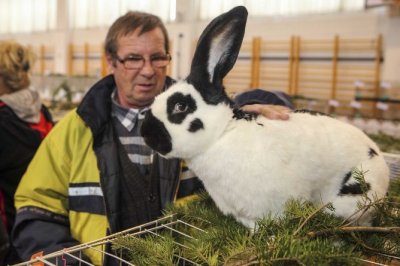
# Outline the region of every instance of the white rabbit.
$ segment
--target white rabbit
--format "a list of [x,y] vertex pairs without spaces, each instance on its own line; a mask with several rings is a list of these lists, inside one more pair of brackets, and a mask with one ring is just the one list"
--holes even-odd
[[[357,128],[330,117],[310,112],[293,112],[288,121],[270,120],[260,116],[248,114],[236,109],[224,90],[223,79],[235,63],[243,39],[247,17],[247,10],[243,7],[237,7],[219,16],[210,23],[200,37],[194,56],[189,76],[183,81],[177,83],[161,94],[157,96],[145,118],[142,128],[142,135],[149,146],[167,158],[175,157],[184,159],[203,182],[206,189],[222,212],[226,214],[232,214],[237,220],[250,227],[254,227],[256,220],[270,213],[281,214],[286,201],[292,198],[309,200],[316,203],[332,203],[335,210],[335,214],[346,218],[358,211],[357,202],[364,199],[361,186],[352,174],[355,168],[365,172],[364,178],[368,188],[367,195],[371,198],[382,198],[386,195],[389,179],[389,170],[377,145]],[[367,211],[360,221],[368,223],[371,211]]]

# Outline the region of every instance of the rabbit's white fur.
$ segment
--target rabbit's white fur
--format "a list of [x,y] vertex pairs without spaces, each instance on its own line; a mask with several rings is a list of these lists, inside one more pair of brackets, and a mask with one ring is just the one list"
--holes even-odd
[[[243,38],[247,12],[242,6],[218,17],[210,23],[200,38],[193,60],[191,72],[187,79],[174,85],[156,98],[143,123],[142,134],[148,145],[165,156],[183,158],[203,182],[207,191],[224,214],[231,214],[245,225],[252,227],[256,220],[270,213],[274,215],[282,213],[286,201],[291,198],[308,200],[317,203],[332,203],[335,210],[335,214],[347,218],[358,211],[358,202],[365,200],[363,193],[358,190],[350,191],[361,184],[350,174],[354,169],[363,170],[365,182],[370,186],[367,194],[372,200],[384,197],[388,187],[389,177],[389,170],[379,149],[361,130],[327,116],[305,113],[291,113],[289,121],[270,120],[261,116],[248,120],[234,114],[232,104],[223,89],[222,80],[234,64]],[[369,223],[371,209],[362,217],[354,216],[353,219],[362,224]]]
[[[247,226],[253,226],[255,221],[268,213],[279,214],[283,211],[283,205],[288,199],[293,198],[309,200],[315,203],[333,202],[336,215],[348,218],[358,211],[357,202],[363,199],[360,195],[348,195],[338,196],[344,178],[349,171],[355,168],[365,172],[364,177],[366,182],[372,187],[368,194],[369,198],[381,198],[386,194],[389,174],[388,168],[376,144],[357,128],[330,117],[321,115],[311,115],[307,113],[291,113],[289,121],[270,120],[258,115],[257,120],[249,121],[232,118],[232,109],[226,104],[210,105],[205,103],[200,95],[192,85],[185,83],[178,83],[162,94],[158,96],[152,108],[153,115],[161,120],[172,137],[172,151],[165,156],[172,157],[185,158],[188,165],[202,180],[208,192],[223,213],[232,215]],[[187,116],[183,123],[178,125],[166,122],[166,99],[177,92],[191,95],[195,100],[199,111]],[[207,129],[188,135],[189,122],[198,117],[204,124]],[[371,158],[367,155],[371,147],[379,155]],[[346,184],[357,182],[351,177]],[[368,221],[367,213],[363,220]],[[359,223],[364,223],[362,219]]]

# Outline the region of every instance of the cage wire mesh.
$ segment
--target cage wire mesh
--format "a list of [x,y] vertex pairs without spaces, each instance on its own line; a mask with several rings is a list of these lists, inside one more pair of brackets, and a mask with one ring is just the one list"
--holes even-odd
[[[95,265],[85,260],[82,253],[86,250],[89,250],[101,253],[104,261],[104,259],[108,256],[117,261],[119,266],[128,266],[135,265],[123,258],[123,248],[118,250],[118,254],[110,253],[105,251],[105,247],[107,244],[111,244],[118,239],[126,237],[139,237],[151,235],[162,238],[163,236],[160,232],[169,232],[174,235],[178,234],[180,238],[194,238],[186,232],[197,230],[206,233],[203,229],[197,227],[177,218],[176,215],[172,214],[150,222],[122,231],[94,241],[63,249],[44,256],[39,255],[28,261],[13,265],[16,266],[40,266],[49,265],[53,266],[68,265],[67,260],[72,259],[76,260],[74,265]],[[200,265],[176,254],[176,258],[180,265],[185,266]],[[177,242],[173,242],[183,249],[187,247]]]
[[393,178],[400,178],[400,154],[390,153],[383,153],[384,155],[384,157],[389,167],[390,171],[390,177]]
[[[100,239],[61,250],[52,253],[47,255],[40,255],[28,261],[13,265],[16,266],[38,266],[53,265],[51,266],[67,265],[67,259],[73,259],[79,263],[73,265],[95,265],[84,260],[83,253],[86,250],[91,250],[102,254],[103,259],[108,256],[118,261],[118,265],[125,266],[135,265],[123,258],[123,248],[119,250],[118,254],[105,252],[105,245],[112,244],[118,239],[124,237],[130,238],[133,237],[145,237],[151,235],[156,237],[163,238],[163,236],[160,232],[169,232],[183,238],[194,238],[190,233],[194,230],[198,230],[202,233],[207,233],[206,231],[183,220],[177,218],[176,214],[171,214],[145,224],[140,225]],[[385,159],[389,165],[391,178],[400,178],[400,154],[384,153]],[[185,266],[200,265],[177,254],[176,258],[180,265]],[[386,265],[363,259],[359,261],[371,265]],[[190,247],[188,247],[178,242],[173,242],[180,247],[178,248],[185,249]],[[400,260],[397,257],[393,259]]]

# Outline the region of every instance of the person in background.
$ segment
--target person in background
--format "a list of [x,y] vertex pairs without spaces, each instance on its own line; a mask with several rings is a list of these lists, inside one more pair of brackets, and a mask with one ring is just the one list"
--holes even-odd
[[[201,182],[186,168],[181,160],[163,158],[146,146],[140,134],[140,130],[144,116],[156,96],[175,82],[165,74],[171,59],[168,34],[164,25],[158,17],[151,14],[131,11],[117,19],[110,28],[105,39],[105,52],[110,73],[91,87],[77,108],[62,118],[41,145],[24,176],[15,196],[16,206],[18,210],[13,232],[13,242],[23,260],[27,260],[34,254],[39,252],[48,253],[81,243],[85,243],[159,218],[166,205],[182,197],[192,194],[202,188]],[[103,259],[99,252],[92,250],[85,250],[85,259],[97,265],[112,265],[110,255]],[[275,117],[288,116],[285,112],[267,106],[259,112]],[[75,259],[64,255],[68,265],[72,265]]]
[[34,91],[30,86],[30,74],[35,58],[34,53],[26,47],[14,41],[0,41],[0,207],[1,217],[0,222],[3,227],[2,235],[3,239],[0,249],[3,253],[0,265],[13,262],[14,259],[11,247],[8,257],[5,262],[5,254],[9,247],[8,237],[15,219],[14,195],[18,185],[27,167],[43,139],[51,129],[53,125],[52,118],[46,107],[41,103],[38,92]]

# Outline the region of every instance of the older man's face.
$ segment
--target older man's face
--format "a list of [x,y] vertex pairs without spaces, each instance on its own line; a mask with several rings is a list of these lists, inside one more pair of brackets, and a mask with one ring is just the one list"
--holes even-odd
[[[154,30],[138,35],[139,29],[126,36],[123,36],[118,39],[118,48],[117,55],[118,59],[108,58],[108,64],[115,78],[118,94],[118,100],[121,105],[128,108],[140,108],[150,105],[154,99],[163,89],[166,77],[166,67],[158,67],[152,64],[152,59],[161,57],[166,55],[165,46],[165,41],[164,36],[160,28],[155,28]],[[127,59],[138,62],[141,61],[145,63],[140,67],[135,69],[129,69],[125,66],[129,64],[120,62]],[[145,60],[140,60],[141,57]]]

